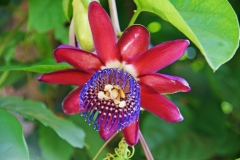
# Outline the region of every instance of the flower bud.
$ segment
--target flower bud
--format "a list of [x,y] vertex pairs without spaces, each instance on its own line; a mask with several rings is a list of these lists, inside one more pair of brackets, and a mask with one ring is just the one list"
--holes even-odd
[[92,51],[94,50],[94,47],[92,35],[89,24],[88,17],[88,8],[86,4],[90,2],[90,1],[88,0],[86,1],[86,0],[83,2],[80,0],[73,0],[72,4],[73,6],[73,12],[74,30],[75,34],[78,41],[78,42],[83,50]]

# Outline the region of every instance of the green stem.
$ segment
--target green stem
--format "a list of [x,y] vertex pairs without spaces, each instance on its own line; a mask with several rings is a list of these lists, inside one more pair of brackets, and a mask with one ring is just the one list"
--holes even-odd
[[154,160],[154,159],[151,153],[145,140],[140,130],[139,131],[139,137],[141,144],[142,147],[144,151],[145,155],[147,159],[148,160]]
[[108,139],[100,149],[93,159],[93,160],[97,160],[97,158],[100,154],[102,151],[111,140],[116,136],[118,132],[115,133],[115,134]]
[[134,24],[141,11],[137,10],[135,10],[133,16],[130,21],[130,22],[128,26],[130,26]]
[[128,155],[126,154],[128,153],[127,150],[128,152],[128,147],[127,143],[125,143],[124,154],[124,159],[128,159]]
[[119,24],[118,15],[116,7],[116,3],[115,0],[108,0],[109,5],[110,13],[111,18],[115,33],[117,35],[121,34],[121,32]]

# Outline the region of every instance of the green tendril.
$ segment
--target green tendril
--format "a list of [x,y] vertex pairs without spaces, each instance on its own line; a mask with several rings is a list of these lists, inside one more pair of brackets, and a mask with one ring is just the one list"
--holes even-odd
[[119,142],[118,146],[119,147],[114,149],[115,153],[115,154],[108,153],[106,158],[102,159],[105,160],[129,160],[134,154],[135,150],[134,146],[130,147],[132,148],[131,150],[127,147],[129,147],[124,138],[121,138],[123,139]]

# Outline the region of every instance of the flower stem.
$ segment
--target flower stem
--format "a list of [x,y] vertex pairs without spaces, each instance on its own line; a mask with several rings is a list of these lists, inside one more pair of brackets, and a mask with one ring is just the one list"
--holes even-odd
[[145,140],[140,130],[139,131],[139,136],[142,148],[143,148],[145,155],[147,159],[148,160],[154,160],[154,159],[151,153]]
[[121,33],[120,27],[119,24],[118,15],[116,7],[116,3],[115,0],[108,0],[110,12],[111,19],[113,24],[114,30],[116,35],[120,35]]
[[128,26],[130,26],[134,24],[136,20],[140,13],[140,11],[136,10],[134,10],[134,12],[133,16],[130,21]]
[[115,133],[115,134],[108,139],[100,149],[93,159],[93,160],[97,160],[97,158],[105,147],[117,134],[118,132]]

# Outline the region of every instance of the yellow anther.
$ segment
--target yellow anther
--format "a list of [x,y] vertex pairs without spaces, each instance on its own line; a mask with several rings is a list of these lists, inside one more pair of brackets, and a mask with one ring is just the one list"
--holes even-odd
[[109,97],[110,96],[110,92],[108,91],[104,94]]
[[119,91],[121,98],[125,98],[125,94],[123,90],[120,88]]
[[112,100],[114,101],[114,104],[119,104],[120,102],[120,101],[116,99]]
[[116,85],[114,86],[113,87],[113,88],[118,89],[120,89],[120,87]]
[[119,105],[120,108],[124,108],[126,105],[126,101],[120,101],[122,97],[123,100],[126,97],[124,92],[123,89],[116,85],[107,84],[106,86],[105,84],[104,91],[99,91],[98,96],[99,99],[109,100],[109,99],[113,100],[114,104]]
[[99,99],[103,99],[105,96],[104,92],[103,91],[99,91],[101,92],[98,92],[98,97]]
[[110,97],[113,99],[117,98],[118,94],[118,90],[117,89],[113,89],[110,94]]
[[104,91],[112,91],[110,90],[114,87],[110,84],[107,84],[106,86],[105,84]]
[[121,108],[125,107],[126,105],[126,101],[120,101],[119,106]]
[[120,94],[118,90],[118,96],[115,98],[120,101]]
[[105,94],[104,100],[109,100],[110,99],[109,95],[110,97],[110,93],[107,91]]

